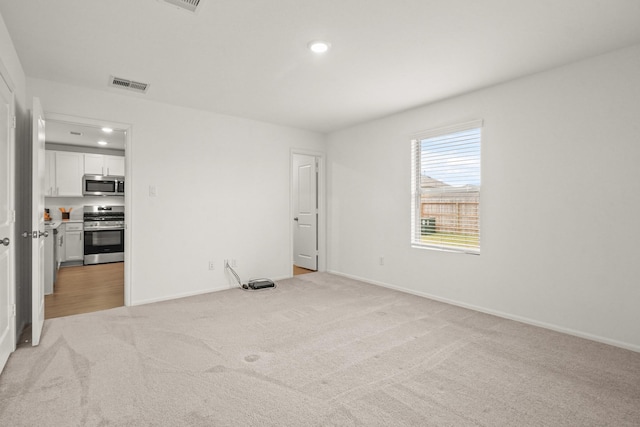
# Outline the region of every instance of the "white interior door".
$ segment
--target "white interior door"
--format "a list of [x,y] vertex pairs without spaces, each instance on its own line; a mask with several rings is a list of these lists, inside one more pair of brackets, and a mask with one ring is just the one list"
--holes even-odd
[[2,371],[11,352],[15,351],[15,271],[14,260],[15,254],[14,215],[14,194],[13,190],[15,157],[14,152],[14,137],[13,94],[0,75],[0,372]]
[[44,267],[45,233],[44,210],[45,206],[44,199],[45,169],[45,125],[44,114],[39,99],[34,97],[32,115],[32,137],[33,141],[32,162],[32,230],[31,236],[32,240],[32,343],[34,347],[39,344],[41,334],[44,322]]
[[317,160],[314,156],[299,154],[293,154],[293,188],[294,234],[294,264],[300,267],[312,270],[317,270],[318,259],[318,181],[317,177],[318,173]]

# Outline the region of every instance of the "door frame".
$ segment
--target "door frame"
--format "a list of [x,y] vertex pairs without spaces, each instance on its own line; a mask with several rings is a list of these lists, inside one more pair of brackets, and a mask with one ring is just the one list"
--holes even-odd
[[33,346],[39,345],[44,327],[45,315],[45,290],[44,286],[45,278],[45,242],[44,235],[46,235],[44,215],[45,201],[43,186],[45,175],[45,162],[46,121],[39,97],[33,97],[30,119],[32,128],[31,135],[31,198],[30,227],[31,233],[24,235],[31,243],[31,297],[32,301],[31,314],[31,342]]
[[[9,209],[13,217],[10,221],[9,230],[9,236],[0,236],[0,238],[9,237],[10,241],[10,245],[7,249],[7,255],[9,267],[9,281],[7,284],[8,306],[0,310],[0,316],[6,313],[9,318],[8,327],[9,336],[5,339],[9,340],[10,346],[9,356],[15,351],[18,338],[16,310],[17,310],[17,296],[18,290],[17,286],[18,252],[19,242],[17,238],[16,228],[17,212],[17,191],[16,187],[17,183],[17,153],[16,140],[17,130],[16,97],[15,86],[7,69],[1,57],[0,60],[0,78],[4,83],[8,89],[10,94],[9,110],[8,137],[8,149],[9,153],[8,157],[9,195]],[[2,372],[8,359],[6,360],[0,360],[0,372]],[[0,292],[5,292],[4,288]]]
[[290,207],[289,211],[290,233],[289,241],[290,245],[289,252],[290,274],[293,278],[294,248],[294,230],[295,224],[292,218],[295,216],[294,209],[294,155],[305,155],[315,157],[318,161],[318,174],[317,178],[318,192],[317,196],[318,198],[318,233],[318,252],[317,271],[326,271],[327,266],[326,251],[326,228],[327,224],[326,209],[326,156],[325,152],[296,148],[292,148],[290,152],[289,166],[290,172]]
[[132,195],[133,183],[131,170],[132,160],[132,125],[127,123],[116,122],[108,120],[96,119],[51,112],[45,110],[45,118],[52,121],[89,126],[102,127],[110,127],[114,129],[123,130],[126,132],[125,141],[125,226],[125,251],[124,286],[124,306],[130,306],[132,301],[132,257],[133,239],[131,227],[133,216],[133,199]]

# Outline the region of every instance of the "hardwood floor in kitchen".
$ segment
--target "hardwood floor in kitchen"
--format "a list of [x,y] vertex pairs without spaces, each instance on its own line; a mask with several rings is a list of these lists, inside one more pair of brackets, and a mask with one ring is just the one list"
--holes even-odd
[[45,319],[104,310],[124,305],[124,262],[84,266],[64,267],[59,269],[53,295],[45,295]]
[[315,270],[311,270],[307,269],[294,265],[293,268],[293,272],[294,276],[299,275],[311,273],[315,272]]

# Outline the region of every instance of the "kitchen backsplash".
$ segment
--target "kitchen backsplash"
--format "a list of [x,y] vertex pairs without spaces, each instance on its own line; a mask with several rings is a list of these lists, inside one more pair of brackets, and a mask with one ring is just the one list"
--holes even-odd
[[52,220],[62,220],[62,214],[59,208],[62,207],[68,212],[70,208],[72,209],[70,215],[70,220],[83,220],[83,210],[84,206],[105,206],[124,205],[124,197],[118,197],[114,196],[102,197],[57,197],[53,198],[47,197],[45,199],[45,208],[50,209],[50,215]]

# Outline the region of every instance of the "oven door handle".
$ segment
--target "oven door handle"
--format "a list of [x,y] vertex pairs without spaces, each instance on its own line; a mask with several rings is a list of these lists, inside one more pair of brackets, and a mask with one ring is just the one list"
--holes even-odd
[[84,231],[99,231],[118,230],[123,230],[126,228],[122,226],[115,226],[114,227],[110,227],[90,228],[84,228]]

